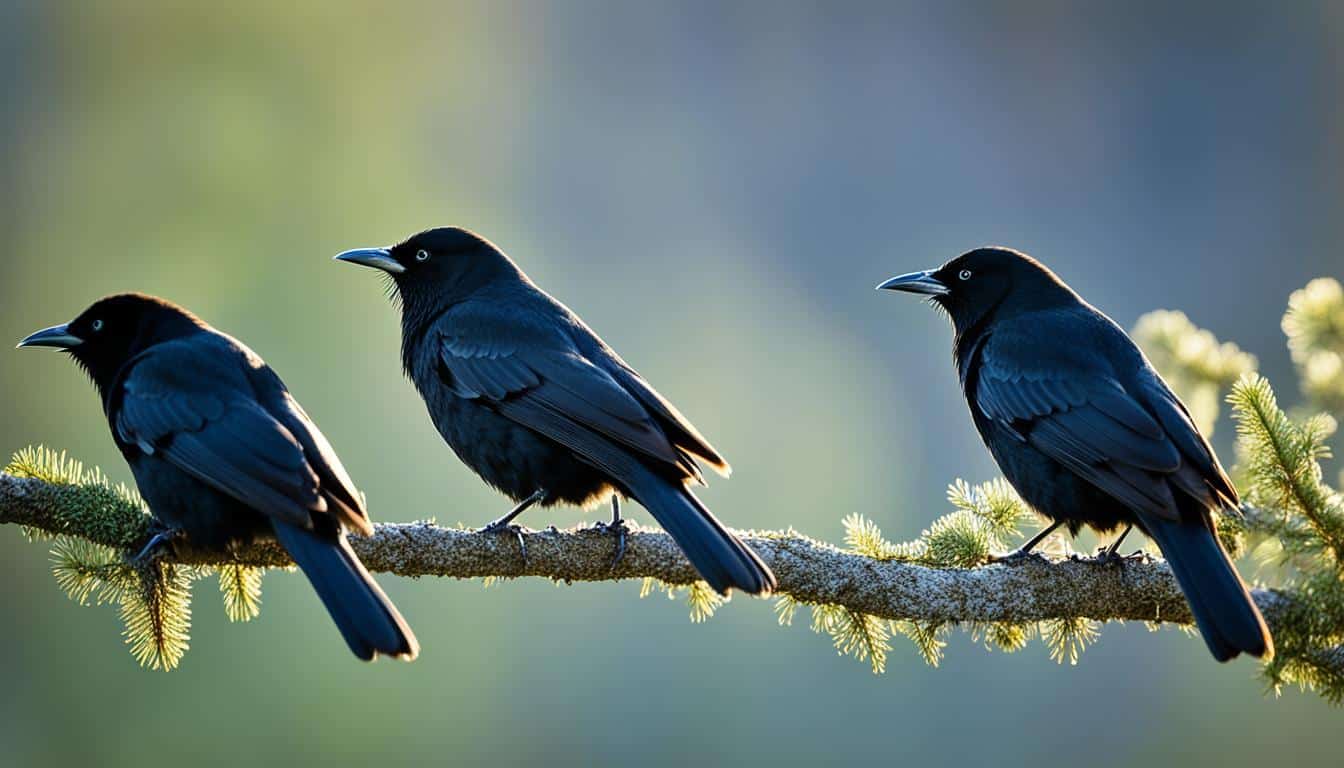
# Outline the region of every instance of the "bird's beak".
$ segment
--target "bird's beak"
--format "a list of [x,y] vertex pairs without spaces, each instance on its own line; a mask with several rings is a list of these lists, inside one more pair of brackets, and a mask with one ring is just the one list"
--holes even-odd
[[81,345],[85,340],[69,332],[67,324],[61,324],[38,331],[28,336],[18,343],[16,348],[33,347],[48,347],[65,350]]
[[364,248],[345,251],[335,256],[335,260],[376,268],[391,274],[399,274],[405,272],[405,267],[392,257],[388,248]]
[[880,290],[894,290],[934,296],[946,295],[950,292],[949,288],[935,277],[932,269],[904,274],[894,277],[876,286]]

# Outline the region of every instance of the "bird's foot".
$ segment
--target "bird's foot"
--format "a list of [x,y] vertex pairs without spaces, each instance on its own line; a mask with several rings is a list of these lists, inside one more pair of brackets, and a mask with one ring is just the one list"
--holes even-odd
[[134,555],[127,558],[128,563],[133,567],[138,568],[149,565],[155,561],[172,553],[174,546],[177,542],[185,539],[185,532],[180,529],[169,528],[155,521],[151,528],[152,535],[143,547]]
[[631,532],[624,519],[618,519],[608,523],[599,521],[594,527],[599,532],[614,534],[617,538],[616,543],[616,550],[609,570],[614,571],[623,559],[625,555],[627,546],[627,536]]
[[1129,555],[1121,555],[1112,548],[1108,547],[1100,547],[1094,562],[1107,566],[1121,566],[1127,563],[1146,562],[1149,558],[1148,554],[1141,550],[1137,550]]
[[525,566],[528,558],[527,550],[522,527],[518,525],[509,523],[507,518],[503,519],[497,520],[480,529],[479,533],[496,534],[511,534],[515,537],[519,547],[524,564]]
[[1034,561],[1045,562],[1046,558],[1042,555],[1033,551],[1024,549],[1019,549],[1007,554],[999,555],[991,554],[988,559],[989,563],[1013,566],[1019,565]]

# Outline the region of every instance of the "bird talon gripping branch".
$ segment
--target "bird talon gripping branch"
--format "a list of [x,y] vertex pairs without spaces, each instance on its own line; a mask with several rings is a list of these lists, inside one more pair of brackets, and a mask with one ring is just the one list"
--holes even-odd
[[614,534],[617,538],[615,554],[609,568],[609,572],[614,572],[623,559],[626,552],[627,542],[627,536],[630,531],[625,520],[621,515],[619,495],[613,494],[611,499],[612,511],[612,519],[609,524],[601,521],[597,522],[594,527],[598,532]]
[[172,553],[176,543],[186,539],[185,531],[178,529],[172,529],[164,527],[156,521],[153,525],[154,533],[137,553],[126,558],[130,565],[137,568],[151,563]]
[[1149,556],[1144,551],[1138,550],[1128,555],[1120,555],[1114,547],[1099,547],[1094,561],[1102,565],[1120,567],[1128,563],[1148,562]]
[[997,564],[1009,566],[1014,566],[1023,565],[1032,562],[1037,562],[1044,563],[1048,561],[1046,557],[1036,552],[1023,549],[1019,549],[1012,552],[1000,555],[991,554],[986,561],[990,564]]
[[604,534],[616,535],[615,553],[609,568],[609,572],[614,572],[622,561],[627,551],[627,537],[631,531],[624,519],[616,519],[610,523],[599,521],[594,526],[594,530]]
[[517,542],[523,563],[525,567],[529,559],[524,534],[524,529],[519,525],[510,523],[503,520],[497,520],[480,529],[482,533],[513,535]]

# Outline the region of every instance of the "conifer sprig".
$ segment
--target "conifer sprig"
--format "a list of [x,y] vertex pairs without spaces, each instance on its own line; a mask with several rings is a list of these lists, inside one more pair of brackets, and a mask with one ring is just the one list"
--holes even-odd
[[1188,407],[1196,424],[1205,435],[1212,435],[1216,425],[1222,393],[1241,376],[1257,369],[1257,359],[1230,342],[1220,342],[1211,332],[1198,328],[1183,312],[1160,310],[1145,314],[1137,321],[1132,336]]
[[1282,322],[1294,363],[1297,367],[1302,389],[1314,407],[1338,413],[1344,412],[1344,287],[1334,278],[1317,278],[1290,296],[1288,310]]
[[[169,670],[175,668],[189,649],[192,583],[207,570],[154,560],[134,565],[128,557],[146,540],[151,521],[138,494],[124,485],[112,483],[98,468],[91,469],[65,454],[39,446],[20,450],[3,471],[11,476],[41,480],[51,487],[51,521],[45,530],[25,528],[31,539],[51,541],[52,572],[59,586],[77,604],[116,604],[124,627],[123,635],[135,660],[150,669]],[[254,617],[259,610],[261,570],[222,565],[220,584],[227,614],[236,621]]]

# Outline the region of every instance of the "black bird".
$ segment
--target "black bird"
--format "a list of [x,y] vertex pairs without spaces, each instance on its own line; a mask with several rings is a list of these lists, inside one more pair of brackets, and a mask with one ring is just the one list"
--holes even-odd
[[687,487],[703,481],[697,458],[727,477],[730,466],[683,415],[647,383],[570,310],[537,287],[503,252],[481,237],[460,228],[439,228],[422,232],[393,247],[351,250],[335,258],[389,273],[402,310],[402,364],[422,396],[435,426],[459,458],[486,482],[518,503],[514,509],[488,528],[499,530],[531,505],[563,503],[586,506],[612,498],[618,562],[624,543],[619,507],[620,495],[638,500],[672,536],[701,575],[719,593],[735,587],[753,595],[772,590],[777,582],[768,567],[712,515]]
[[157,297],[127,293],[101,299],[69,323],[36,332],[20,342],[19,347],[53,347],[68,352],[96,385],[115,441],[129,465],[140,492],[163,530],[144,551],[184,534],[193,545],[222,551],[260,536],[273,535],[305,573],[355,655],[369,661],[379,654],[412,659],[419,651],[412,631],[349,547],[346,528],[366,536],[373,532],[362,498],[331,446],[269,366],[240,342],[210,327],[185,309]]
[[1243,652],[1259,657],[1272,653],[1272,640],[1262,618],[1214,531],[1213,512],[1239,514],[1238,494],[1184,406],[1118,324],[1088,304],[1043,265],[1024,254],[1005,248],[980,248],[957,257],[940,268],[898,276],[877,287],[922,294],[950,315],[955,331],[954,358],[975,425],[1005,476],[1026,502],[1055,523],[1019,550],[1023,555],[1058,526],[1065,524],[1074,536],[1085,525],[1102,532],[1124,529],[1105,554],[1110,559],[1133,525],[1155,541],[1169,563],[1190,604],[1199,629],[1214,657],[1223,662]]

